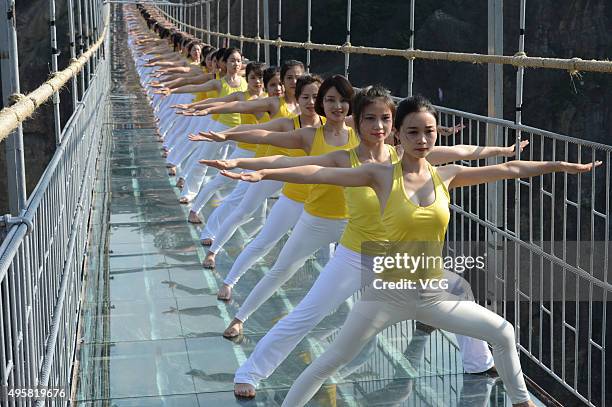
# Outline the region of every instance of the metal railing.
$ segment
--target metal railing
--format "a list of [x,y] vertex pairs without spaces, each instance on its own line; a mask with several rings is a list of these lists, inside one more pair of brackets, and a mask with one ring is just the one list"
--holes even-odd
[[[610,218],[611,160],[612,146],[590,142],[502,120],[484,117],[439,107],[441,124],[461,123],[466,126],[458,135],[444,140],[444,144],[485,144],[510,145],[522,139],[530,142],[529,149],[520,156],[524,159],[590,162],[601,159],[603,165],[593,173],[574,175],[552,174],[526,179],[502,181],[495,185],[467,187],[452,192],[452,216],[447,236],[448,250],[459,256],[485,252],[488,257],[488,273],[472,273],[467,276],[480,303],[489,307],[515,324],[519,349],[538,368],[555,379],[587,405],[606,406],[606,303],[612,288],[610,282]],[[483,161],[462,163],[465,165],[484,165]],[[498,131],[502,136],[501,140],[490,140]]]
[[[526,374],[536,381],[538,376],[546,375],[588,406],[606,406],[606,302],[612,290],[610,279],[610,234],[611,146],[587,141],[527,126],[521,124],[524,67],[538,67],[550,69],[568,69],[572,75],[579,70],[609,71],[609,61],[593,61],[589,66],[578,59],[531,58],[524,55],[525,0],[520,2],[518,49],[515,56],[445,53],[414,50],[414,0],[410,9],[410,47],[405,50],[354,46],[350,44],[350,23],[351,1],[347,0],[347,43],[340,45],[315,44],[311,42],[311,0],[307,4],[309,17],[305,31],[307,42],[283,41],[281,28],[282,0],[278,0],[277,40],[270,39],[270,15],[274,6],[268,0],[257,1],[257,25],[252,38],[244,35],[242,3],[239,16],[231,15],[230,0],[226,0],[227,14],[221,17],[220,0],[206,0],[157,5],[169,21],[209,42],[214,38],[256,45],[256,58],[260,59],[260,45],[265,47],[265,61],[270,63],[270,46],[276,46],[278,64],[283,47],[304,48],[308,68],[311,61],[311,49],[345,54],[344,73],[349,74],[350,53],[404,57],[408,59],[408,90],[411,95],[414,75],[413,59],[431,59],[513,65],[517,67],[516,122],[495,118],[501,114],[499,95],[490,96],[490,117],[439,107],[441,125],[465,124],[465,128],[458,134],[441,140],[442,144],[510,145],[522,139],[530,141],[529,149],[522,155],[522,159],[590,162],[601,159],[603,165],[590,173],[578,175],[556,174],[453,190],[452,216],[447,237],[447,250],[457,254],[469,253],[479,249],[488,256],[488,273],[466,273],[479,303],[488,306],[514,324]],[[240,35],[230,34],[231,18],[240,19]],[[481,165],[500,162],[506,159],[490,159],[462,163],[466,165]],[[489,73],[489,89],[493,88],[501,79]],[[488,0],[494,13],[499,4],[496,0]],[[490,44],[501,39],[498,32]],[[259,21],[263,19],[263,34]],[[559,389],[546,389],[554,393]]]
[[[71,83],[73,106],[72,114],[63,126],[60,122],[59,107],[59,89],[41,91],[53,96],[54,122],[48,127],[56,130],[56,151],[31,195],[26,200],[25,191],[10,188],[12,202],[25,202],[16,208],[19,212],[2,217],[2,225],[9,230],[0,247],[0,394],[1,406],[42,405],[67,405],[70,397],[81,301],[89,232],[89,221],[97,166],[102,142],[107,139],[103,123],[108,122],[107,94],[110,86],[110,65],[108,57],[107,41],[93,52],[88,52],[88,47],[98,42],[100,32],[108,39],[108,31],[105,26],[109,16],[109,9],[100,0],[74,0],[68,2],[68,11],[72,65],[82,56],[85,63],[79,74],[75,68]],[[50,31],[53,73],[57,71],[57,40],[55,36],[54,0],[50,0]],[[12,30],[16,45],[14,1],[2,0],[8,11],[9,25],[4,21],[0,28]],[[9,169],[24,177],[23,152],[7,158]],[[11,146],[23,146],[20,122],[8,140]],[[9,89],[18,92],[18,75],[11,84],[7,84],[3,74],[3,90]],[[9,50],[9,59],[17,67],[16,48]],[[21,397],[18,393],[29,389],[35,396]],[[37,106],[33,93],[24,97]],[[46,394],[56,397],[37,397]],[[8,94],[4,93],[6,107]]]

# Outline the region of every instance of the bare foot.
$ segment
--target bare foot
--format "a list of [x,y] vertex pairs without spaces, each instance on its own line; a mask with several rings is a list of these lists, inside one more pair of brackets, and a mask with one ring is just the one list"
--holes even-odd
[[176,174],[176,167],[172,167],[168,169],[168,175],[173,176],[177,175]]
[[232,287],[226,284],[223,284],[221,288],[219,290],[217,294],[217,299],[225,301],[229,301],[231,298],[232,291]]
[[234,318],[230,323],[223,333],[223,337],[228,338],[233,338],[238,336],[242,334],[243,326],[243,322],[236,318]]
[[162,153],[162,157],[167,158],[169,153],[167,152],[169,151],[165,151]]
[[213,240],[210,238],[206,238],[201,240],[201,244],[204,246],[211,246],[213,244]]
[[190,210],[188,217],[188,222],[196,224],[201,224],[202,222],[201,220],[195,212],[191,211]]
[[189,203],[189,199],[186,197],[180,197],[178,201],[179,201],[180,204],[187,204]]
[[185,180],[183,178],[179,178],[176,183],[176,187],[180,188],[182,189],[184,185]]
[[208,269],[212,269],[215,268],[215,258],[216,254],[209,251],[206,256],[203,262],[203,267]]
[[256,396],[256,392],[254,386],[251,385],[246,383],[235,383],[234,390],[234,392],[235,396],[243,398],[253,398]]

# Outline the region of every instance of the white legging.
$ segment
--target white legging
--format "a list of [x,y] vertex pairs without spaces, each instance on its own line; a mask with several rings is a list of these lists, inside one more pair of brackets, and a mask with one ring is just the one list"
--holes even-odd
[[[202,185],[205,176],[207,172],[208,167],[205,165],[197,163],[196,165],[203,168],[193,168],[186,174],[183,189],[181,193],[181,197],[186,197],[191,200],[202,191],[206,190],[204,194],[208,195],[207,191],[211,191],[210,196],[214,195],[214,192],[232,183],[236,184],[235,181],[221,174],[218,174],[211,180],[204,185]],[[228,159],[251,158],[256,154],[252,151],[240,148],[236,146]],[[231,172],[237,172],[242,171],[239,169],[235,169]],[[200,157],[194,157],[194,161],[200,160]]]
[[[221,204],[215,208],[206,220],[206,227],[201,231],[200,239],[204,239],[208,238],[214,240],[223,222],[240,203],[249,187],[250,183],[243,181],[238,181],[232,192],[222,199]],[[200,195],[199,193],[191,208],[191,211],[199,215],[200,212],[203,206],[195,206]],[[262,208],[266,209],[265,203]],[[203,188],[199,191],[202,192]]]
[[303,210],[303,203],[295,201],[281,194],[279,200],[275,203],[270,212],[263,227],[259,233],[241,252],[234,262],[230,271],[224,280],[224,283],[233,287],[239,280],[244,273],[259,259],[266,255],[287,232],[295,226]]
[[240,203],[227,219],[224,220],[214,241],[209,250],[213,253],[218,253],[221,248],[233,235],[239,226],[245,223],[251,218],[253,213],[265,202],[267,198],[278,192],[282,188],[283,182],[272,180],[263,180],[263,181],[249,185],[249,187]]
[[252,290],[236,314],[236,318],[243,322],[282,286],[305,262],[314,252],[323,247],[327,247],[330,243],[338,241],[347,223],[347,219],[328,219],[314,216],[303,210],[296,225],[287,241],[283,247],[273,267],[269,270]]
[[[351,250],[339,244],[333,256],[326,265],[308,293],[292,311],[273,326],[271,330],[261,339],[249,357],[237,370],[234,379],[235,383],[248,383],[256,387],[261,380],[268,378],[304,337],[324,318],[336,309],[363,286],[362,278],[367,270],[372,270],[367,264],[371,258]],[[471,373],[484,372],[493,366],[493,358],[486,342],[469,337],[457,335],[457,340],[462,356],[465,371]],[[474,297],[468,284],[460,277],[450,272],[447,278],[452,279],[448,291],[466,300],[470,300]]]
[[387,327],[405,320],[418,320],[437,328],[463,335],[470,335],[489,342],[492,346],[497,371],[504,383],[513,404],[525,402],[530,399],[524,380],[515,343],[514,328],[510,323],[498,315],[473,302],[463,301],[460,297],[443,292],[430,290],[412,289],[390,291],[374,290],[370,284],[366,289],[363,296],[354,306],[336,339],[324,353],[317,359],[297,378],[283,402],[283,406],[297,407],[305,405],[313,396],[324,382],[329,377],[343,365],[351,361],[372,338]]

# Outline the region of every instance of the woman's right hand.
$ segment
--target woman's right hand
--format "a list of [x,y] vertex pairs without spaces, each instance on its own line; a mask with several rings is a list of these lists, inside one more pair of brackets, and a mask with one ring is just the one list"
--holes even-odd
[[562,171],[571,174],[575,174],[588,172],[594,170],[592,169],[599,166],[602,164],[602,160],[584,164],[579,163],[561,162],[560,164]]
[[227,138],[225,134],[209,131],[211,132],[199,132],[197,136],[191,137],[191,134],[190,136],[190,140],[195,141],[208,141],[223,142],[227,140]]
[[219,171],[221,175],[237,180],[240,180],[248,182],[260,182],[263,178],[263,173],[260,171],[244,172],[240,173],[236,173],[229,171],[223,171]]
[[210,160],[202,159],[204,160],[199,160],[199,163],[202,164],[206,165],[210,167],[216,168],[220,170],[229,170],[233,169],[237,167],[237,162],[235,159],[217,160]]

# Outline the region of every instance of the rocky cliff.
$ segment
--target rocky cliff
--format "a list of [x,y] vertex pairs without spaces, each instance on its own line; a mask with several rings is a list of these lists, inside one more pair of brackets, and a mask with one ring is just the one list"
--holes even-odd
[[[612,122],[612,75],[585,73],[572,78],[566,71],[526,70],[523,123],[580,138],[607,143],[612,141],[605,130],[607,124]],[[533,56],[572,57],[606,59],[612,55],[612,4],[604,0],[527,1],[526,53]],[[416,26],[415,47],[422,49],[486,53],[487,43],[487,2],[471,2],[467,0],[443,0],[439,1],[418,1],[416,9]],[[414,89],[441,105],[486,115],[487,66],[482,65],[416,61]],[[409,2],[402,0],[380,2],[354,0],[352,16],[352,44],[408,48]],[[19,46],[22,91],[31,90],[47,77],[50,70],[47,16],[48,0],[17,2]],[[54,150],[51,106],[47,105],[24,128],[28,187],[31,191]],[[405,59],[352,56],[350,69],[351,79],[357,86],[380,81],[399,95],[405,94],[407,87],[407,63]],[[313,1],[313,42],[344,43],[346,32],[346,0]],[[283,5],[283,39],[304,41],[306,32],[306,2],[299,0],[284,0]],[[518,2],[505,2],[504,31],[504,54],[515,54],[518,43]],[[326,53],[312,52],[312,70],[323,74],[343,71],[343,56]],[[62,49],[60,65],[64,67],[69,56],[65,0],[57,0],[58,39]],[[514,116],[515,94],[515,69],[507,67],[505,71],[505,117],[512,120]],[[255,1],[245,1],[245,35],[255,34]],[[305,61],[305,51],[283,49],[283,58],[293,57]],[[62,110],[65,116],[70,112],[69,89],[62,91]],[[275,5],[271,11],[271,33],[275,38],[277,10]],[[238,16],[240,1],[232,1],[231,15]],[[5,211],[5,193],[0,193],[0,210]],[[0,176],[0,191],[6,191],[6,178]],[[225,29],[225,8],[221,8],[221,28]],[[249,57],[254,57],[254,48],[250,46],[245,48]],[[237,22],[230,27],[233,33],[240,32]],[[0,167],[4,171],[3,148]],[[273,61],[276,54],[272,46]]]

